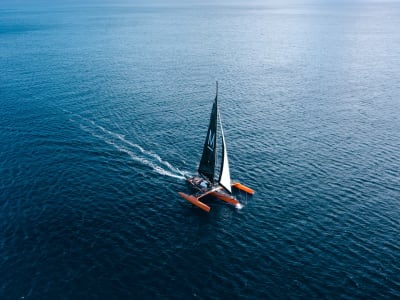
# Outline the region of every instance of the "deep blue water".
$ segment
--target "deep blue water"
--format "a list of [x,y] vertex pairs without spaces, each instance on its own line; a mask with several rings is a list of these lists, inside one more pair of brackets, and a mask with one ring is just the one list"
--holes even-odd
[[[294,298],[400,298],[400,5],[395,2],[359,2],[291,4],[278,2],[221,4],[155,3],[52,4],[8,1],[0,5],[0,299],[124,299],[140,298],[261,299]],[[220,84],[219,98],[233,177],[257,191],[241,210],[217,201],[209,201],[211,212],[207,214],[180,198],[177,191],[190,192],[182,176],[195,172],[200,157],[217,79]]]

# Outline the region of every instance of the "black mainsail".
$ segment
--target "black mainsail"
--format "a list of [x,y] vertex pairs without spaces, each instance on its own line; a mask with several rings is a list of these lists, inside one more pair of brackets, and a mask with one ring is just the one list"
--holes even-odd
[[203,153],[200,162],[198,170],[199,174],[200,174],[206,178],[213,184],[214,184],[215,167],[217,154],[216,148],[217,144],[217,129],[218,107],[217,101],[218,95],[218,82],[217,85],[217,92],[211,112],[209,125],[207,134],[203,149]]

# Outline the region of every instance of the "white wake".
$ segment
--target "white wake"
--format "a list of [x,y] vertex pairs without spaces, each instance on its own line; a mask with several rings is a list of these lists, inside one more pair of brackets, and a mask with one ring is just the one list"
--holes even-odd
[[[158,174],[180,179],[185,179],[185,173],[180,170],[161,158],[159,155],[151,151],[144,149],[143,147],[128,140],[123,135],[111,131],[91,120],[74,113],[64,110],[65,112],[78,118],[85,123],[79,122],[78,121],[80,128],[84,131],[113,147],[119,151],[125,153],[133,160],[149,167]],[[74,118],[69,118],[73,122],[77,122]]]

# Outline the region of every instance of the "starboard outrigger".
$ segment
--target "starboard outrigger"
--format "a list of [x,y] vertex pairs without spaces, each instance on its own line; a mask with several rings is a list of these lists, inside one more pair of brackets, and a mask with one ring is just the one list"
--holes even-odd
[[[187,180],[197,192],[192,195],[188,195],[179,191],[179,195],[194,205],[208,212],[210,211],[210,207],[204,203],[199,200],[208,195],[213,196],[221,200],[236,206],[240,205],[239,201],[234,196],[232,193],[232,187],[242,191],[253,196],[254,192],[251,188],[245,186],[238,182],[233,183],[231,182],[228,159],[227,152],[221,119],[218,107],[218,83],[217,81],[216,94],[211,113],[209,125],[207,134],[203,149],[203,151],[198,170],[199,175],[187,178]],[[215,172],[217,161],[217,143],[218,121],[219,121],[222,146],[221,162],[218,181],[215,181]]]

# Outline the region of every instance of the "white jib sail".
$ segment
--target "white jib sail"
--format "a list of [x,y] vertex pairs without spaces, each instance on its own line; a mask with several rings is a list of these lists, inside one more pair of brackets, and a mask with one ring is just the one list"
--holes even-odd
[[220,172],[219,184],[222,186],[231,193],[231,183],[229,165],[228,158],[225,141],[222,125],[221,118],[219,114],[220,125],[221,129],[222,142],[222,146],[223,150],[221,168]]

